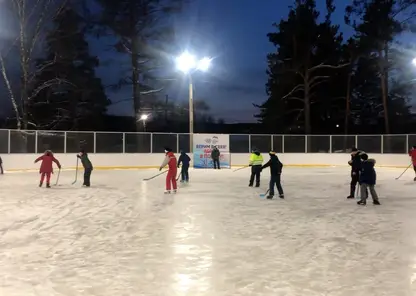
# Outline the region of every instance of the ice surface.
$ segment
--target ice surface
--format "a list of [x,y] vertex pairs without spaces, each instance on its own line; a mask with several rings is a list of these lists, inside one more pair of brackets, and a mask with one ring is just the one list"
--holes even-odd
[[398,181],[394,180],[403,170],[395,169],[378,169],[378,183],[377,188],[382,206],[357,206],[355,200],[347,200],[349,176],[349,168],[284,168],[283,182],[286,200],[266,200],[258,197],[267,188],[268,170],[262,174],[262,188],[248,188],[248,168],[234,173],[230,170],[191,170],[191,184],[180,188],[178,195],[164,195],[164,176],[147,182],[141,180],[153,175],[157,170],[105,171],[93,171],[91,188],[81,188],[79,184],[71,186],[75,171],[62,172],[60,186],[49,189],[37,187],[38,173],[16,173],[0,176],[0,296],[58,295],[79,296],[167,295],[212,295],[313,296],[318,295],[345,296],[378,295],[399,296],[416,295],[416,183],[410,170]]

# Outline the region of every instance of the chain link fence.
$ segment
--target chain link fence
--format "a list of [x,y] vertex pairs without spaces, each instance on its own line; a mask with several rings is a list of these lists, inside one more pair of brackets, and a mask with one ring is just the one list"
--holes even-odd
[[[0,130],[0,154],[17,153],[40,153],[46,150],[51,150],[56,153],[77,153],[82,149],[91,153],[163,153],[165,147],[169,147],[176,153],[182,150],[189,154],[190,146],[190,135],[178,133],[131,133],[107,132],[37,131],[11,130]],[[263,153],[273,150],[279,153],[343,153],[350,152],[352,147],[371,153],[383,153],[402,154],[407,153],[412,146],[416,145],[416,134],[401,135],[268,135],[231,134],[229,138],[230,146],[230,153],[250,153],[254,148]]]

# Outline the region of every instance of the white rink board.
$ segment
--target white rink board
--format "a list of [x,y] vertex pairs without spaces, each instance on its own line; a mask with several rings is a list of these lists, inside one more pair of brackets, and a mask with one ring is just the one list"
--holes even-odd
[[378,182],[377,188],[382,205],[361,207],[345,198],[349,191],[349,168],[284,168],[282,177],[286,200],[261,200],[258,195],[267,189],[268,171],[263,171],[261,188],[248,188],[249,168],[234,173],[230,170],[190,170],[191,183],[186,187],[180,187],[178,195],[163,195],[164,177],[145,182],[141,180],[159,172],[155,169],[136,171],[93,171],[91,188],[80,188],[81,183],[71,186],[75,171],[66,171],[61,174],[61,186],[46,189],[37,187],[39,175],[35,173],[20,173],[0,175],[0,259],[0,295],[15,296],[115,296],[159,295],[226,296],[234,295],[255,296],[344,296],[415,295],[416,221],[416,183],[412,181],[414,173],[409,170],[399,181],[393,180],[404,170],[400,169],[377,169]]
[[[110,154],[89,154],[95,169],[126,169],[149,168],[158,168],[164,159],[164,154]],[[289,166],[346,166],[350,158],[350,154],[336,154],[312,153],[308,154],[293,153],[277,154],[286,167]],[[40,164],[33,164],[34,160],[41,154],[2,154],[2,157],[5,170],[38,170]],[[370,158],[375,158],[377,162],[376,166],[380,166],[404,168],[410,164],[410,159],[408,155],[404,154],[370,154]],[[248,165],[250,154],[246,153],[230,153],[231,165],[235,167]],[[55,154],[64,168],[74,169],[76,163],[76,158],[75,154]],[[268,158],[267,153],[262,153],[266,161]],[[193,154],[188,154],[193,160]]]

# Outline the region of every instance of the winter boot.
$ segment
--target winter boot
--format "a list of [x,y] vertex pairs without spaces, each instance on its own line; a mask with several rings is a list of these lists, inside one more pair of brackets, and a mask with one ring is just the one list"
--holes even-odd
[[256,183],[255,187],[260,187],[260,183],[258,183],[260,182]]
[[48,188],[52,188],[51,187],[49,183],[46,183],[46,187]]
[[269,195],[268,197],[267,195],[267,199],[273,199],[275,197],[273,195]]
[[169,190],[167,190],[163,193],[166,194],[171,194],[171,191]]
[[366,200],[361,200],[356,203],[359,205],[366,205]]
[[41,181],[39,184],[39,187],[42,187],[43,183]]
[[380,200],[373,200],[373,204],[376,205],[380,205],[382,204],[378,201]]
[[356,190],[355,186],[350,186],[350,195],[346,198],[349,199],[354,199],[355,197],[354,198],[355,194],[355,188]]
[[248,187],[249,185],[249,187],[253,187],[253,183],[249,183]]
[[279,198],[284,199],[284,194],[281,194],[280,193]]

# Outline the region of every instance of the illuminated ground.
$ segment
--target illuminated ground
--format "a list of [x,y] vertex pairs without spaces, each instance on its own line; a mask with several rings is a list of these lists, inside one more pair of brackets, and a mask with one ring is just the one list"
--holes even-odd
[[355,200],[347,200],[349,168],[285,168],[283,177],[286,200],[264,200],[258,196],[267,187],[268,171],[263,174],[262,189],[248,188],[248,168],[234,173],[230,170],[191,171],[191,184],[180,189],[178,195],[163,195],[164,176],[145,183],[142,179],[154,174],[157,170],[129,171],[93,171],[91,188],[80,188],[80,183],[71,187],[74,171],[64,172],[61,176],[61,185],[50,189],[38,188],[38,173],[16,173],[0,176],[0,295],[14,296],[51,295],[85,296],[164,295],[216,295],[309,296],[320,295],[341,296],[380,295],[399,296],[416,295],[416,200],[416,184],[410,171],[399,181],[394,180],[403,170],[378,169],[378,190],[382,206],[358,207]]

